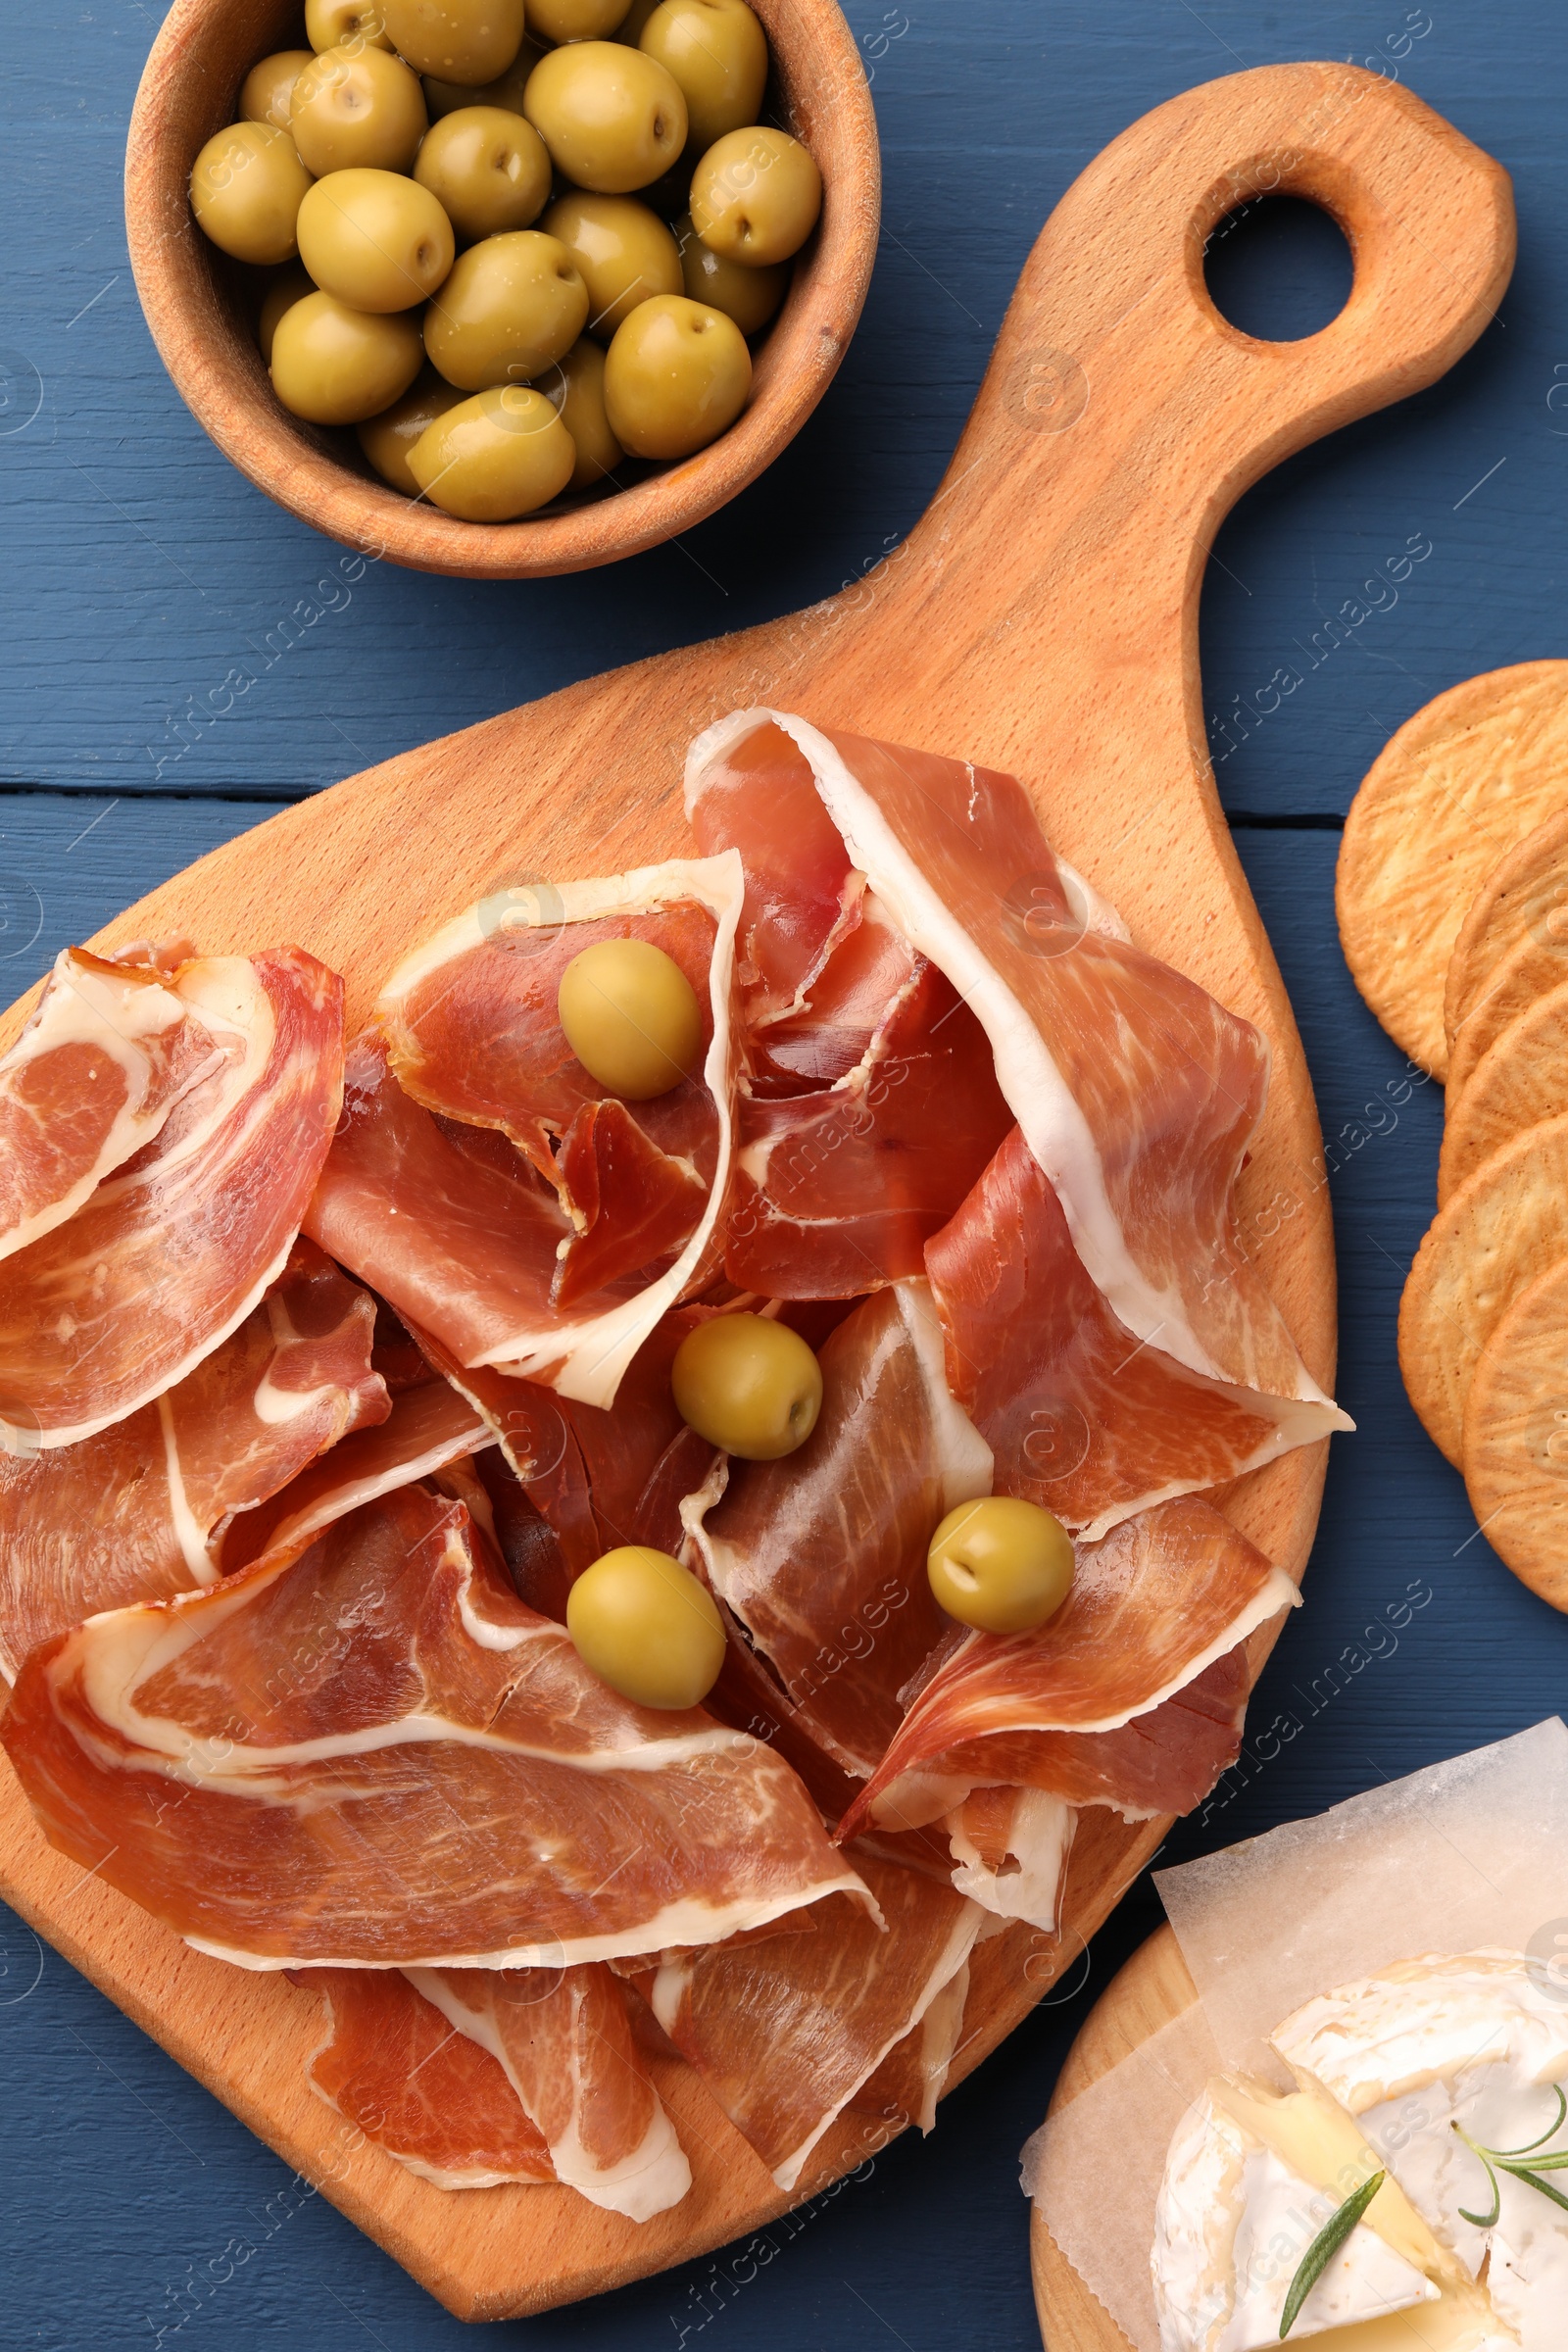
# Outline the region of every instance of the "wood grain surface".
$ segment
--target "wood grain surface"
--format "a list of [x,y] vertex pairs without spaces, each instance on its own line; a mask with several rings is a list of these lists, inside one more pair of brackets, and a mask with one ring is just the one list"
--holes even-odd
[[236,89],[254,62],[299,40],[299,0],[175,0],[148,58],[131,120],[125,162],[125,214],[131,267],[150,330],[180,396],[225,455],[278,504],[342,543],[400,564],[468,578],[518,578],[587,569],[643,550],[689,528],[754,481],[801,428],[833,378],[861,312],[877,244],[881,182],[876,125],[858,49],[835,0],[754,0],[768,35],[779,106],[811,150],[823,177],[822,219],[796,265],[784,308],[757,349],[752,393],[741,418],[715,443],[621,491],[505,524],[467,523],[389,489],[367,466],[352,430],[328,431],[288,416],[273,397],[233,269],[193,223],[188,193],[191,167],[205,141],[233,119]]
[[[1059,2076],[1049,2113],[1054,2115],[1161,2029],[1196,2003],[1198,1993],[1172,1930],[1166,1925],[1145,1943],[1114,1978],[1079,2033]],[[1133,2352],[1128,2340],[1057,2245],[1037,2207],[1030,2210],[1030,2257],[1037,2312],[1046,2352]]]
[[[720,711],[755,702],[1013,770],[1032,788],[1053,843],[1119,905],[1136,937],[1263,1028],[1274,1049],[1274,1087],[1241,1190],[1243,1228],[1318,1380],[1333,1382],[1333,1248],[1314,1104],[1289,1004],[1221,817],[1202,734],[1196,604],[1207,546],[1232,501],[1268,466],[1321,433],[1433,380],[1476,337],[1508,276],[1514,242],[1508,184],[1499,169],[1405,91],[1350,67],[1304,65],[1241,74],[1185,94],[1133,125],[1072,186],[1039,239],[1008,313],[969,425],[926,517],[883,565],[841,595],[793,617],[612,673],[370,769],[216,852],[109,924],[103,941],[183,930],[210,952],[295,939],[346,973],[351,1020],[363,1017],[394,957],[448,913],[504,879],[612,871],[681,848],[680,764],[689,738]],[[637,2232],[556,2189],[491,2190],[457,2199],[409,2180],[372,2149],[337,2151],[299,2076],[317,2032],[315,2000],[206,1963],[46,1851],[11,1788],[0,1822],[0,1892],[460,2315],[524,2312],[594,2291],[731,2238],[786,2204],[691,2082],[669,2093],[699,2179],[679,2213]],[[1341,220],[1356,257],[1353,293],[1332,326],[1297,345],[1258,344],[1220,319],[1202,282],[1203,240],[1233,208],[1275,188],[1311,195]],[[1096,1818],[1077,1847],[1059,1954],[1023,1930],[988,1944],[971,1999],[961,2075],[997,2044],[1098,1926],[1163,1836],[1162,1822],[1131,1828]],[[1322,1447],[1290,1455],[1237,1487],[1226,1505],[1239,1525],[1298,1576],[1316,1524]],[[853,2122],[831,2137],[802,2196],[859,2162],[866,2144]]]

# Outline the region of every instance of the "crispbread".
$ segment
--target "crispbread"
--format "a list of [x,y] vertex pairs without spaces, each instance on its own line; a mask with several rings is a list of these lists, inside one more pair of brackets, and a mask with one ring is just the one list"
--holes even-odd
[[1510,1024],[1568,980],[1564,955],[1553,945],[1543,946],[1528,934],[1491,972],[1455,1036],[1446,1084],[1449,1105],[1455,1103],[1483,1060]]
[[1464,1414],[1463,1468],[1472,1507],[1494,1550],[1520,1579],[1555,1608],[1568,1611],[1568,1260],[1565,1256],[1536,1279],[1501,1318],[1477,1362]]
[[1484,1163],[1520,1132],[1568,1112],[1568,983],[1567,979],[1544,997],[1538,998],[1513,1019],[1478,1062],[1462,1088],[1453,1083],[1457,1062],[1451,1070],[1446,1123],[1438,1175],[1438,1199],[1440,1206]]
[[1338,866],[1336,899],[1343,949],[1357,986],[1382,1024],[1411,1056],[1440,1079],[1446,1075],[1448,1054],[1444,1023],[1445,986],[1449,956],[1471,902],[1492,870],[1529,833],[1568,805],[1568,662],[1544,660],[1469,678],[1424,707],[1395,735],[1366,775],[1348,815]]
[[1539,947],[1561,951],[1563,977],[1568,980],[1568,808],[1540,825],[1504,857],[1483,884],[1466,914],[1449,959],[1445,990],[1445,1027],[1451,1056],[1456,1035],[1475,1002],[1483,993],[1489,976],[1529,935]]
[[1407,1393],[1428,1433],[1452,1463],[1461,1462],[1463,1411],[1478,1356],[1509,1306],[1540,1271],[1568,1253],[1568,1115],[1526,1131],[1488,1160],[1446,1201],[1424,1239],[1403,1291],[1398,1325],[1399,1361]]

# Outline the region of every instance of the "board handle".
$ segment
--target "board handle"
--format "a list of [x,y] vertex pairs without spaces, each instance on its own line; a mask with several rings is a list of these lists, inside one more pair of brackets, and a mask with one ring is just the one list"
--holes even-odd
[[[1010,659],[1038,659],[1052,685],[1051,741],[1013,755],[1043,782],[1065,766],[1098,766],[1113,799],[1158,795],[1179,761],[1213,793],[1198,670],[1198,604],[1203,567],[1222,516],[1256,477],[1318,436],[1434,381],[1490,321],[1512,270],[1516,236],[1510,182],[1502,168],[1403,87],[1354,66],[1305,64],[1250,70],[1191,90],[1143,118],[1104,150],[1069,189],[1037,240],[1006,315],[980,396],[941,491],[910,540],[910,563],[886,640],[917,623],[909,604],[941,599],[940,626],[917,631],[940,670],[982,652],[957,626],[956,541],[983,551],[988,613],[1005,609]],[[1208,296],[1202,261],[1211,231],[1241,206],[1275,193],[1309,198],[1339,221],[1354,257],[1353,288],[1335,320],[1298,342],[1260,341],[1227,322]]]

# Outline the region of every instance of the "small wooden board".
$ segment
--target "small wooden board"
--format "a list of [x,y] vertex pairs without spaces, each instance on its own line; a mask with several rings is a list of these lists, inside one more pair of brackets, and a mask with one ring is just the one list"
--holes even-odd
[[[1243,488],[1312,438],[1434,380],[1475,340],[1508,277],[1514,253],[1511,198],[1502,171],[1405,90],[1348,66],[1299,65],[1248,72],[1184,94],[1129,128],[1075,182],[1035,244],[953,466],[909,541],[808,612],[590,681],[352,778],[202,859],[107,927],[103,944],[182,931],[211,953],[297,941],[346,975],[350,1022],[363,1021],[384,973],[416,938],[504,879],[606,873],[686,849],[679,784],[686,746],[717,714],[756,703],[1015,772],[1033,789],[1052,842],[1118,905],[1135,937],[1265,1030],[1274,1051],[1273,1091],[1239,1192],[1244,1233],[1319,1381],[1334,1377],[1335,1300],[1329,1202],[1311,1090],[1286,995],[1220,810],[1206,750],[1198,662],[1198,594],[1214,530]],[[683,2206],[639,2230],[554,2187],[443,2194],[370,2148],[349,2145],[302,2082],[320,2008],[315,1997],[202,1958],[46,1848],[9,1777],[0,1780],[0,1893],[456,2313],[475,2320],[527,2313],[644,2275],[742,2235],[861,2161],[868,2145],[855,2118],[824,2141],[819,2165],[787,2199],[683,2069],[661,2081],[697,2174]],[[1275,189],[1314,198],[1341,220],[1356,256],[1355,286],[1340,318],[1303,343],[1259,344],[1219,318],[1202,281],[1205,237],[1235,208]],[[1166,1826],[1092,1813],[1076,1847],[1060,1944],[1018,1930],[979,1953],[956,2081],[995,2046],[1080,1950],[1157,1845]],[[1299,1576],[1316,1522],[1324,1465],[1322,1446],[1293,1453],[1238,1486],[1225,1507],[1265,1550]]]
[[[1107,1986],[1075,2039],[1056,2084],[1049,2112],[1054,2115],[1164,2027],[1197,2003],[1199,1994],[1168,1924],[1143,1944]],[[1056,2243],[1037,2207],[1031,2209],[1030,2237],[1031,2267],[1036,2307],[1046,2352],[1134,2352],[1127,2338]]]

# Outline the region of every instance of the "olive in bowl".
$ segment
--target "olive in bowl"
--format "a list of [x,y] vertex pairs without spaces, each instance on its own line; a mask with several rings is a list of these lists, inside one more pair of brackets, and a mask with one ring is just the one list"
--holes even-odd
[[[214,252],[206,236],[169,234],[173,172],[184,181],[204,138],[216,134],[260,61],[249,100],[257,116],[300,108],[340,68],[368,69],[432,124],[490,106],[505,88],[514,147],[550,152],[543,132],[520,127],[563,57],[597,51],[611,73],[612,99],[656,83],[678,136],[684,99],[673,76],[636,44],[657,9],[629,7],[607,39],[597,20],[571,24],[584,36],[538,55],[523,36],[509,66],[482,84],[419,75],[376,35],[385,21],[368,6],[353,23],[323,8],[313,11],[310,63],[283,45],[299,37],[283,0],[174,0],[139,96],[127,161],[127,211],[133,262],[153,333],[198,417],[240,467],[312,524],[421,566],[491,577],[542,573],[612,560],[684,529],[752,479],[794,433],[832,373],[860,302],[874,235],[875,142],[853,40],[825,0],[760,0],[773,74],[765,101],[769,121],[788,120],[821,163],[828,198],[822,227],[793,268],[779,312],[751,325],[773,296],[767,276],[728,305],[755,337],[741,407],[712,448],[622,466],[606,400],[611,374],[591,354],[632,320],[647,277],[651,301],[689,300],[706,289],[666,237],[703,152],[688,135],[672,172],[657,148],[619,166],[640,187],[589,188],[560,172],[539,213],[516,229],[466,212],[455,173],[432,185],[441,143],[400,167],[316,150],[318,172],[295,145],[290,199],[345,171],[397,171],[442,205],[459,261],[495,238],[542,232],[553,206],[589,197],[624,201],[660,256],[650,274],[629,255],[598,259],[593,275],[570,259],[588,293],[580,325],[568,314],[544,335],[487,354],[482,369],[453,360],[441,315],[457,272],[402,312],[358,308],[407,291],[346,276],[313,245],[320,292],[366,319],[405,319],[469,380],[450,387],[466,395],[498,387],[471,381],[476,371],[539,390],[570,436],[572,417],[586,440],[560,498],[517,523],[466,523],[396,487],[360,446],[313,415],[294,421],[279,396],[299,371],[264,372],[256,322],[265,304],[271,335],[309,294],[271,281],[293,259],[288,227],[250,248],[270,255],[266,277]],[[509,222],[529,207],[514,170],[504,192],[480,175],[485,194],[506,194]],[[728,404],[709,402],[705,430],[718,431]],[[413,376],[384,409],[398,408],[415,386]],[[728,317],[722,298],[697,306]],[[357,330],[360,345],[374,349],[374,331]]]

